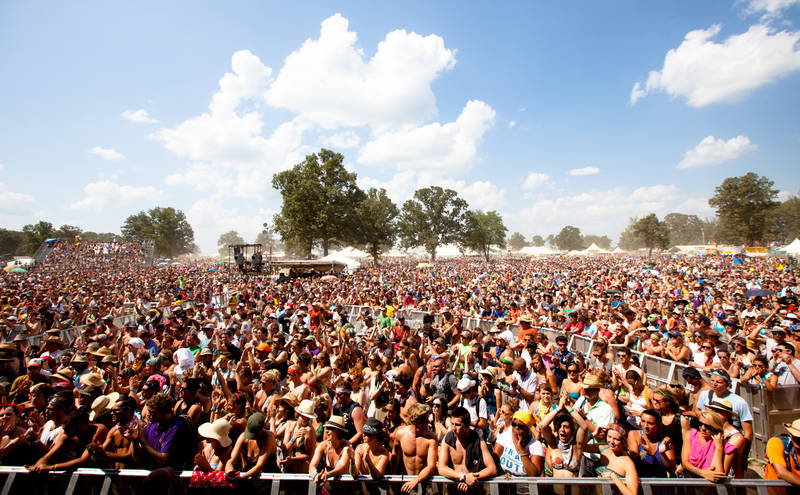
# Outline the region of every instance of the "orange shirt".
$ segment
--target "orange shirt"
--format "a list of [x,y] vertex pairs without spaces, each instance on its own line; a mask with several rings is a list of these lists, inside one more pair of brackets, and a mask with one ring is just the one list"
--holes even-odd
[[[768,463],[765,468],[764,479],[779,479],[776,471],[773,465],[780,465],[789,469],[794,474],[800,476],[800,463],[797,458],[792,459],[792,456],[788,456],[789,466],[787,466],[787,457],[784,452],[784,445],[781,439],[777,437],[771,437],[767,443],[766,452]],[[780,495],[789,493],[788,489],[771,487],[767,489],[771,495]]]

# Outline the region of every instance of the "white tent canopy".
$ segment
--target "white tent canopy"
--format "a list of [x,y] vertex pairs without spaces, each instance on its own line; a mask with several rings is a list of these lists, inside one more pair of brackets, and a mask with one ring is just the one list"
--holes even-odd
[[532,256],[546,256],[555,255],[560,253],[544,246],[526,246],[519,251],[519,254],[523,255]]
[[351,272],[359,268],[362,264],[358,261],[335,253],[330,253],[329,255],[318,259],[313,261],[326,262],[337,262],[345,264],[347,272]]
[[611,252],[611,251],[601,248],[595,243],[592,243],[589,247],[584,250],[584,253],[589,254],[607,254]]
[[612,254],[627,254],[627,252],[623,250],[618,246],[612,251]]
[[351,246],[333,252],[329,254],[335,255],[342,256],[355,260],[361,260],[370,257],[370,254]]
[[793,242],[781,249],[783,251],[790,255],[795,256],[800,255],[800,239],[796,238]]

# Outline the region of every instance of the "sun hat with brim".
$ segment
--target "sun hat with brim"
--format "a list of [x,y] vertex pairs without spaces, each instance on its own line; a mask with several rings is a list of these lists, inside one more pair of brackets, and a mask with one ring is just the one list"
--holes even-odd
[[99,373],[87,373],[80,376],[80,383],[86,387],[90,386],[94,386],[102,388],[106,387],[106,382],[104,381]]
[[92,421],[101,416],[106,412],[119,400],[120,394],[116,392],[113,392],[107,395],[101,395],[93,400],[91,407],[91,411],[89,415],[89,420]]
[[257,438],[263,429],[266,418],[262,413],[256,412],[251,415],[248,419],[246,428],[244,434],[245,439],[249,440],[253,440]]
[[800,417],[791,423],[784,423],[784,426],[791,435],[795,437],[800,437]]
[[603,388],[604,384],[602,380],[596,375],[592,374],[587,374],[583,380],[582,385],[584,389],[599,388]]
[[113,354],[113,352],[109,347],[103,346],[92,352],[91,353],[92,355],[103,358],[101,357],[109,356]]
[[707,406],[707,408],[718,412],[722,412],[727,413],[732,415],[735,414],[733,410],[731,401],[726,399],[717,397]]
[[482,369],[479,373],[479,375],[483,376],[487,376],[490,380],[491,384],[496,385],[497,381],[497,368],[493,367],[487,367],[489,368]]
[[[227,419],[220,418],[212,423],[207,422],[199,426],[198,433],[201,437],[217,440],[223,448],[225,448],[231,445],[232,441],[229,435],[231,425]],[[249,425],[249,419],[248,421],[248,427]]]
[[61,338],[56,336],[50,336],[45,340],[45,344],[57,344],[63,346],[64,344]]
[[71,362],[76,363],[86,363],[88,362],[87,358],[85,354],[76,354],[71,361]]
[[314,410],[314,401],[306,399],[301,401],[299,405],[296,409],[296,413],[307,418],[312,420],[318,418]]
[[63,381],[72,382],[74,378],[75,372],[72,368],[66,367],[68,368],[61,368],[55,373],[51,375],[51,378],[54,379]]
[[531,316],[527,314],[522,314],[518,319],[518,320],[521,324],[523,322],[532,323],[533,321]]
[[334,415],[329,418],[329,420],[324,423],[324,428],[336,429],[345,433],[346,429],[344,419],[342,416]]
[[298,405],[298,400],[295,394],[294,394],[290,392],[288,393],[287,393],[281,397],[280,401],[288,405],[293,409],[296,409]]

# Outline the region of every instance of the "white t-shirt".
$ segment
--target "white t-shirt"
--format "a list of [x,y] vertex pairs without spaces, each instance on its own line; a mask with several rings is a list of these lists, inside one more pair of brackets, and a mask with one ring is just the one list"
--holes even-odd
[[[504,473],[507,473],[513,476],[527,476],[520,455],[515,449],[512,437],[512,429],[508,429],[497,438],[497,443],[503,447],[503,451],[500,457],[500,465]],[[533,437],[525,447],[526,453],[530,456],[545,456],[543,445]]]

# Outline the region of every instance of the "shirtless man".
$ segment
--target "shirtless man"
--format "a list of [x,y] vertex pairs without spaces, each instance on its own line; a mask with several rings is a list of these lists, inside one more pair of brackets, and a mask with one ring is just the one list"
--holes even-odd
[[107,458],[111,463],[110,467],[117,469],[123,469],[127,467],[125,463],[133,460],[133,449],[131,439],[131,435],[132,431],[138,423],[138,420],[134,421],[134,412],[137,407],[136,401],[129,397],[125,397],[118,400],[112,407],[111,412],[116,423],[109,432],[102,446],[102,453],[98,452],[92,452]]
[[493,477],[497,474],[495,462],[487,445],[474,430],[470,428],[470,413],[464,408],[459,406],[453,409],[450,415],[452,431],[446,435],[440,449],[438,463],[438,470],[440,475],[458,482],[458,490],[467,493],[482,493],[481,487],[477,484],[480,480]]
[[[392,458],[393,473],[399,472],[398,465],[401,458],[407,475],[416,477],[412,480],[404,483],[401,489],[403,493],[413,493],[418,485],[432,476],[436,472],[437,450],[437,441],[434,433],[430,430],[428,417],[430,412],[429,407],[421,403],[416,403],[408,408],[407,413],[409,424],[404,425],[396,430]],[[431,486],[427,485],[425,490],[426,494],[431,492]]]

